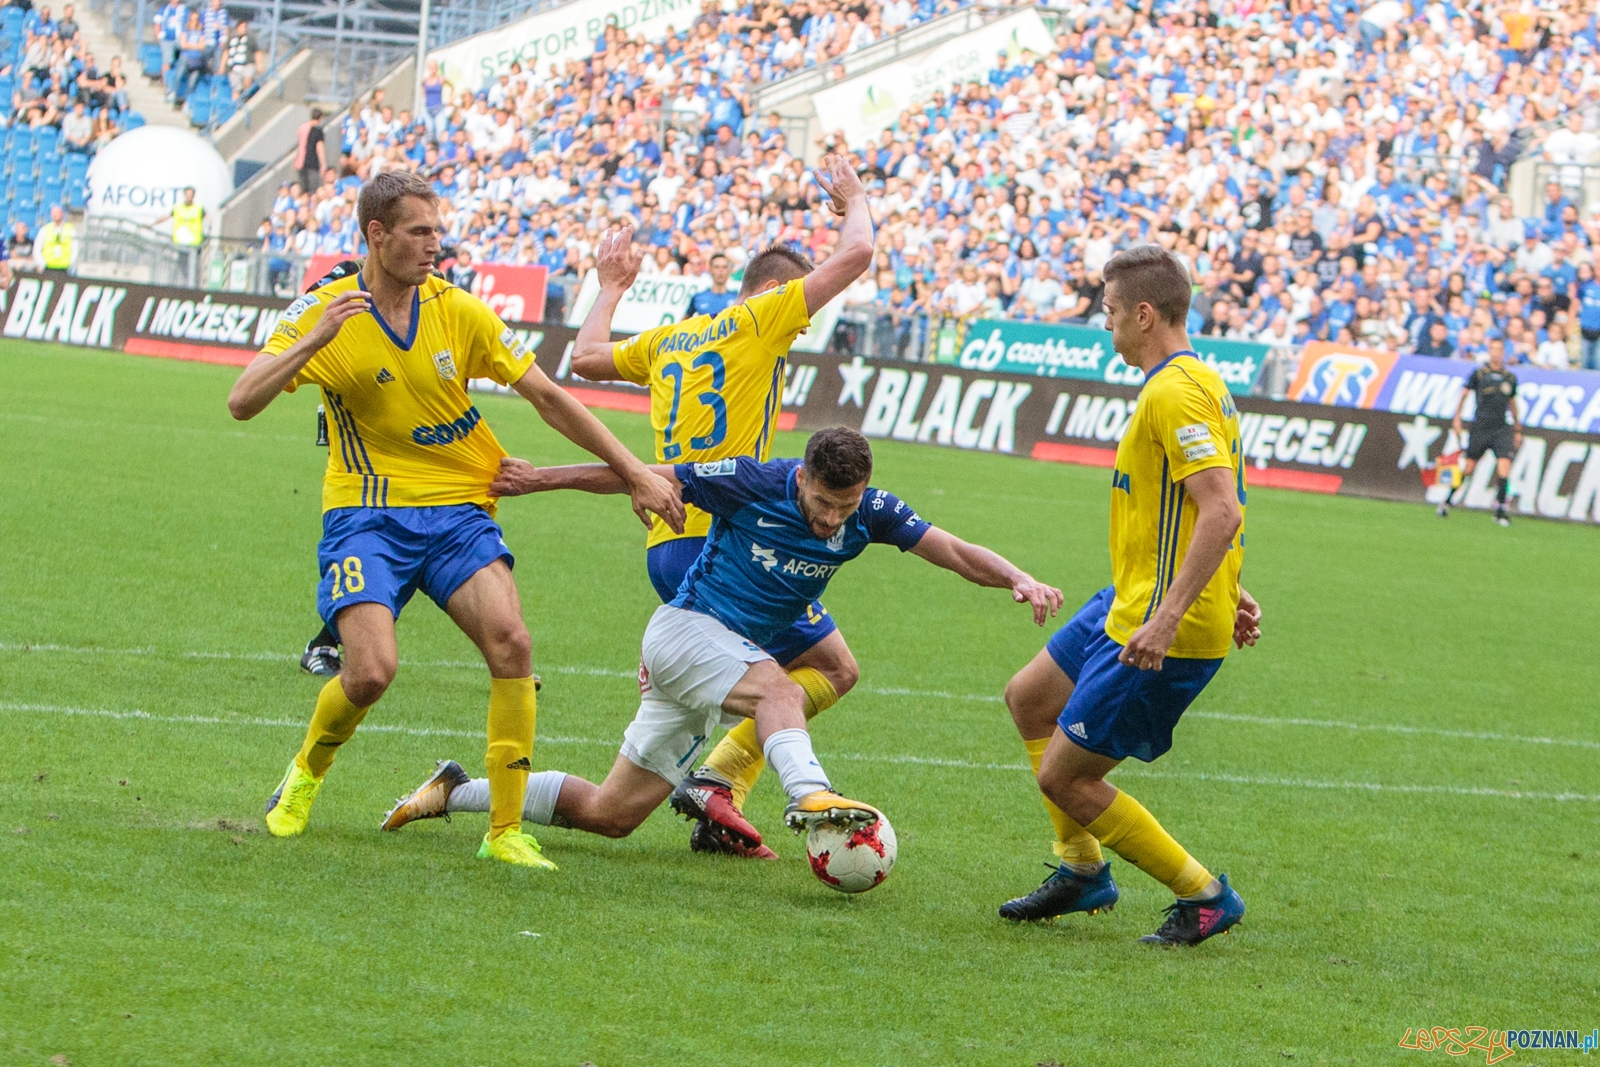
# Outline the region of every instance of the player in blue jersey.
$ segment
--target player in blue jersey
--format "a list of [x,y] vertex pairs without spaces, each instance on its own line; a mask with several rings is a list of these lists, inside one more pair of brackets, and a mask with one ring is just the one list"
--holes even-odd
[[[533,775],[526,794],[527,819],[621,838],[629,834],[689,776],[695,758],[717,726],[753,718],[763,751],[790,799],[784,821],[796,831],[824,823],[849,825],[871,822],[876,809],[836,793],[813,752],[804,715],[805,694],[762,648],[824,592],[837,570],[874,543],[894,545],[983,586],[1010,589],[1015,602],[1029,604],[1035,624],[1042,625],[1061,605],[1061,591],[1038,582],[995,553],[932,526],[892,493],[868,487],[873,459],[868,441],[854,430],[835,428],[816,432],[808,442],[805,459],[760,463],[749,457],[650,468],[681,486],[682,499],[714,515],[711,534],[672,601],[656,609],[642,639],[641,704],[610,774],[599,786],[555,770]],[[416,794],[401,801],[406,820],[485,809],[488,785],[482,780],[468,782],[458,767],[453,774],[435,773]],[[605,493],[622,491],[622,481],[599,465],[587,465],[542,471],[546,485]]]
[[713,285],[708,289],[697,292],[690,300],[684,318],[687,319],[702,315],[714,318],[739,300],[739,292],[728,288],[728,283],[731,276],[731,266],[727,257],[721,253],[716,253],[710,259],[708,265]]

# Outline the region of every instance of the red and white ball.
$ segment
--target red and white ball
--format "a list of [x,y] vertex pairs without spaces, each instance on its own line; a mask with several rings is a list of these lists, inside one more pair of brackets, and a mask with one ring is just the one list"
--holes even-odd
[[896,835],[888,820],[880,814],[876,821],[863,827],[846,829],[831,825],[819,825],[808,832],[807,846],[810,865],[818,880],[836,890],[846,893],[861,893],[873,888],[886,879],[894,865],[897,853]]

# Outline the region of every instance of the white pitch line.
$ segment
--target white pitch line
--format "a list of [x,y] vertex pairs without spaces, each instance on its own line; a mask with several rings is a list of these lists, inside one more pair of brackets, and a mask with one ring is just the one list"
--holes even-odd
[[[1374,732],[1464,740],[1574,748],[1600,751],[1600,741],[1520,735],[1396,724],[1379,724],[1305,718],[1260,716],[1195,709],[1186,713],[1189,718],[1277,727],[1297,727],[1360,732]],[[45,652],[86,655],[160,656],[155,648],[112,648],[0,642],[0,652]],[[858,685],[855,691],[882,696],[948,700],[976,703],[1002,703],[1002,696],[986,694],[963,694],[906,688]],[[297,662],[300,656],[293,653],[184,651],[176,655],[190,659]],[[636,680],[638,671],[579,665],[540,665],[540,670],[559,674]],[[482,661],[437,660],[419,661],[401,659],[400,666],[422,669],[485,669]]]
[[1366,724],[1333,720],[1267,717],[1217,712],[1195,711],[1186,713],[1191,717],[1234,722],[1278,726],[1295,726],[1360,731],[1386,732],[1407,735],[1423,735],[1458,739],[1571,747],[1600,750],[1600,742],[1577,739],[1565,739],[1424,727],[1395,724]]
[[[1280,788],[1485,797],[1535,801],[1600,803],[1600,795],[1522,791],[1443,785],[1413,785],[1304,779],[1201,772],[1166,772],[1134,768],[1131,777],[1222,783]],[[157,715],[138,710],[97,709],[56,705],[0,702],[0,711],[27,712],[187,725],[224,726],[232,725],[302,729],[304,720],[271,719],[254,717],[178,716]],[[908,755],[870,755],[832,752],[826,757],[837,761],[875,764],[908,765],[964,770],[1018,772],[1029,770],[1026,764],[985,763]],[[481,731],[413,726],[395,723],[362,724],[362,731],[421,737],[453,737],[482,739]],[[540,735],[536,742],[613,747],[616,740]]]

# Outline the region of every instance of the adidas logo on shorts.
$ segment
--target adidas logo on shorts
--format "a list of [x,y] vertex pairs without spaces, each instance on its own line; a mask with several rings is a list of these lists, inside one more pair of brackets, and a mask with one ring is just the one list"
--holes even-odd
[[1067,732],[1081,739],[1087,739],[1087,732],[1082,722],[1077,722],[1072,724],[1067,728]]

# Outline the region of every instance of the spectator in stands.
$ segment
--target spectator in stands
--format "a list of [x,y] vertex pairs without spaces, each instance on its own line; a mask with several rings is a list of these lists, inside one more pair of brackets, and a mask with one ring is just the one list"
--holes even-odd
[[94,150],[94,120],[87,114],[84,102],[80,100],[74,104],[70,113],[63,117],[61,124],[61,148],[66,151],[87,154]]
[[240,20],[227,40],[225,55],[226,72],[236,98],[242,99],[247,96],[264,66],[264,56],[256,34],[252,32],[248,20]]
[[[187,9],[182,0],[167,0],[166,4],[158,11],[154,18],[155,37],[161,51],[161,71],[164,82],[176,63],[179,52],[179,40],[187,20]],[[169,90],[168,96],[169,102],[173,95]]]
[[173,96],[174,110],[182,109],[189,95],[207,71],[207,40],[200,12],[190,10],[178,39],[178,71],[174,85]]
[[211,0],[201,17],[202,26],[205,42],[206,60],[205,67],[208,75],[225,71],[224,45],[230,29],[231,21],[223,5],[223,0]]
[[323,114],[319,108],[312,108],[309,120],[300,126],[297,132],[297,144],[295,166],[299,173],[301,189],[309,192],[321,186],[320,176],[327,165],[324,150],[325,136],[322,127]]

